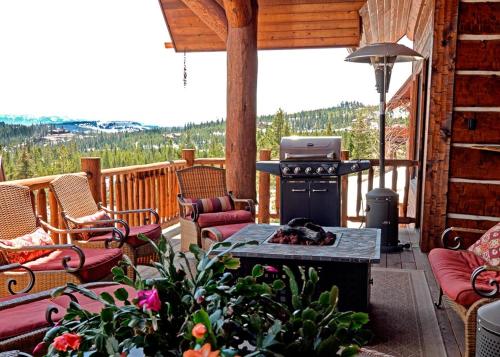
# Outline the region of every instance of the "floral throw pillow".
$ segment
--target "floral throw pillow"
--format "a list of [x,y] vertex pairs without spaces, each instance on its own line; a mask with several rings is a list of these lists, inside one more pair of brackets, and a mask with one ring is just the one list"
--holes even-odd
[[[114,227],[113,222],[105,223],[96,223],[92,225],[84,224],[83,223],[95,222],[105,220],[111,220],[111,218],[104,210],[99,210],[94,214],[87,216],[85,216],[75,219],[76,222],[81,223],[74,226],[75,229],[81,228],[101,228]],[[91,238],[102,235],[109,233],[110,232],[84,232],[79,234],[82,240],[87,240]]]
[[[200,199],[194,198],[184,198],[184,201],[188,203],[195,203],[200,214],[204,213],[208,213],[223,212],[234,210],[234,205],[233,201],[229,195],[224,195],[226,196],[211,198],[204,198]],[[188,209],[187,214],[191,214],[191,210]]]
[[8,250],[8,248],[19,248],[33,246],[48,246],[54,244],[49,234],[41,228],[38,228],[32,233],[16,238],[9,240],[0,240],[0,253],[2,253],[4,260],[10,264],[17,263],[21,264],[38,259],[40,257],[50,254],[52,250],[37,250],[17,251],[13,252]]
[[489,265],[496,266],[500,266],[500,222],[486,232],[479,240],[469,247],[469,250],[486,261]]

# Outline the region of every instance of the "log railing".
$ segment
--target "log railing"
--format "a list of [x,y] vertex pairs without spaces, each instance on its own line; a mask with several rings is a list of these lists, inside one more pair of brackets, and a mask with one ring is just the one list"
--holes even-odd
[[[143,208],[153,208],[159,213],[161,225],[164,227],[177,223],[179,214],[176,198],[178,189],[176,170],[195,165],[207,165],[224,168],[225,158],[195,158],[194,150],[183,150],[182,160],[169,161],[101,170],[99,158],[82,158],[81,163],[82,171],[75,174],[88,176],[92,194],[96,200],[113,209],[119,211]],[[28,186],[31,190],[33,206],[36,213],[53,226],[63,228],[64,224],[55,196],[49,189],[49,184],[57,175],[4,182]],[[348,200],[349,181],[347,175],[341,179],[343,193],[342,200],[342,225],[347,225],[347,220],[357,222],[364,221],[363,206],[362,201],[365,193],[374,187],[374,168],[378,166],[378,160],[371,160],[372,168],[366,173],[357,173],[356,200]],[[259,171],[258,176],[258,222],[266,223],[279,217],[280,203],[279,178]],[[410,223],[416,220],[407,216],[410,179],[417,165],[417,161],[405,160],[386,160],[387,169],[392,170],[391,188],[398,188],[398,168],[404,167],[404,183],[399,222]],[[146,217],[142,214],[125,214],[114,218],[124,218],[133,226],[141,224]],[[259,160],[267,160],[271,158],[271,151],[261,150]],[[61,244],[67,242],[67,237],[53,234],[54,241]],[[355,204],[355,216],[346,215],[350,204]],[[342,158],[347,159],[349,154],[343,151]]]
[[[391,183],[390,188],[394,191],[398,191],[398,168],[404,168],[404,177],[403,195],[399,205],[400,210],[399,221],[400,224],[404,224],[415,223],[416,219],[412,217],[408,217],[408,206],[410,190],[410,179],[418,165],[418,161],[412,160],[387,159],[385,162],[387,172],[391,172]],[[357,178],[355,208],[355,216],[347,216],[347,220],[354,222],[365,222],[365,216],[363,210],[363,201],[366,193],[370,191],[374,188],[374,168],[379,167],[379,160],[375,159],[371,159],[371,167],[368,171],[366,189],[363,188],[363,181],[364,172],[359,172],[356,174]],[[348,180],[344,179],[344,185],[342,188],[346,193],[348,190]],[[345,210],[347,213],[347,200],[343,200],[343,209],[345,206]]]

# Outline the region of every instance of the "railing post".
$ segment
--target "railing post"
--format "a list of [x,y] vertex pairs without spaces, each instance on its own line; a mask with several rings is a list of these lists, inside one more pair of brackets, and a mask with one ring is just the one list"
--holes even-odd
[[98,202],[101,200],[101,163],[99,157],[81,157],[81,170],[87,174],[88,179],[91,192],[95,201]]
[[0,156],[0,182],[6,181],[6,177],[4,169],[3,164],[2,156]]
[[[270,177],[269,173],[261,172],[259,174],[259,192],[258,219],[259,223],[270,223]],[[267,161],[271,159],[271,150],[265,149],[261,149],[259,155],[259,161]]]
[[182,159],[185,160],[186,160],[187,167],[189,167],[194,166],[195,156],[195,149],[183,149],[182,152]]
[[[348,175],[345,175],[341,177],[341,226],[343,227],[347,227],[348,205],[347,207],[348,201]],[[345,150],[341,150],[341,160],[349,160],[349,151]]]

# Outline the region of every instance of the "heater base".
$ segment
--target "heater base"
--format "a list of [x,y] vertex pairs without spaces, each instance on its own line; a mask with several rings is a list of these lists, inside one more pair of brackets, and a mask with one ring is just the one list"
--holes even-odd
[[404,244],[400,243],[396,245],[390,245],[386,246],[382,245],[381,248],[381,252],[384,253],[394,253],[401,252],[406,249],[410,249],[411,248],[411,244],[410,243],[406,243]]

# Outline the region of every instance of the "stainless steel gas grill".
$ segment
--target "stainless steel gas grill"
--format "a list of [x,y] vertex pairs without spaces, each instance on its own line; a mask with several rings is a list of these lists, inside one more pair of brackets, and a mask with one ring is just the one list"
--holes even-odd
[[281,180],[280,221],[282,225],[294,218],[303,217],[308,218],[317,224],[324,226],[340,226],[340,207],[341,187],[338,176],[365,170],[370,168],[370,162],[365,160],[340,161],[341,137],[325,136],[323,137],[283,137],[280,144],[280,161],[263,161],[257,162],[257,170],[280,176]]

